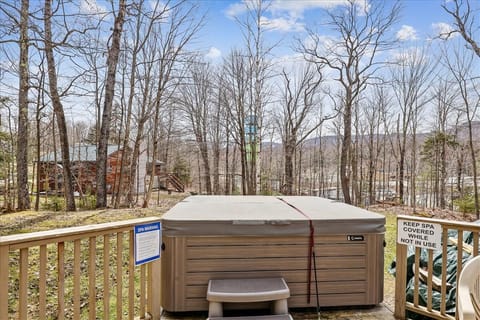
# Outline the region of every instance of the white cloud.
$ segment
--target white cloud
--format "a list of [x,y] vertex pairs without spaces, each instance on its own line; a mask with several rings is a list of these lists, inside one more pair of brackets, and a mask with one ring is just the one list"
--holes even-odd
[[402,25],[402,26],[398,32],[396,34],[396,38],[401,41],[415,40],[418,39],[416,31],[412,26],[406,25]]
[[232,19],[246,12],[247,11],[247,7],[244,1],[236,3],[234,3],[229,6],[226,11],[226,16]]
[[[348,0],[272,0],[271,4],[268,7],[268,13],[272,16],[267,19],[274,26],[271,30],[294,31],[304,31],[304,24],[302,21],[304,12],[308,10],[321,9],[329,9],[348,4]],[[245,13],[248,9],[248,7],[253,7],[252,0],[241,0],[241,1],[231,4],[224,13],[232,19]],[[361,14],[369,10],[370,7],[369,0],[354,0],[355,5],[357,6]]]
[[426,52],[424,47],[413,46],[413,47],[406,48],[399,50],[395,50],[390,52],[391,60],[397,63],[410,66],[423,65],[429,61],[429,57]]
[[290,18],[274,18],[270,19],[266,17],[262,16],[261,19],[261,25],[265,26],[269,30],[273,31],[273,30],[285,32],[299,32],[304,31],[305,25],[296,19]]
[[221,57],[222,53],[219,49],[215,47],[211,47],[208,52],[205,56],[206,58],[211,59],[213,60],[218,58]]
[[437,22],[439,23],[432,23],[432,28],[434,32],[434,37],[438,37],[442,39],[447,39],[452,38],[458,35],[457,33],[451,33],[455,30],[453,28],[450,24],[442,22]]
[[273,11],[286,11],[290,12],[292,16],[298,16],[302,15],[304,11],[312,9],[317,9],[321,8],[326,9],[332,8],[339,5],[343,5],[348,2],[345,0],[325,0],[321,1],[317,0],[298,0],[294,1],[290,0],[274,0],[271,5],[270,9]]
[[80,11],[87,14],[94,14],[103,15],[107,13],[107,9],[103,6],[99,4],[98,4],[96,0],[81,0],[80,3]]

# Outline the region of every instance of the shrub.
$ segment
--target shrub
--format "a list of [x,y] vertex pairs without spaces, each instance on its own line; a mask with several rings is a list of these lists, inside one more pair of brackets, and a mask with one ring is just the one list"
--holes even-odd
[[474,196],[470,194],[463,196],[463,198],[461,198],[454,200],[454,205],[457,206],[459,211],[465,214],[466,213],[474,213],[475,211],[475,207]]
[[52,196],[52,197],[47,198],[43,204],[42,202],[41,208],[45,210],[56,211],[60,211],[65,210],[65,201],[63,197],[56,196]]
[[78,204],[78,208],[85,210],[92,210],[96,208],[96,199],[95,195],[93,195],[89,194],[91,195],[86,195],[80,199],[79,203]]

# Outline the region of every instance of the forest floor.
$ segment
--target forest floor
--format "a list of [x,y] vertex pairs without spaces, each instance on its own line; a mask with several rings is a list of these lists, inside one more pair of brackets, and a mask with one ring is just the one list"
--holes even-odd
[[110,208],[99,210],[82,210],[74,212],[56,211],[48,211],[44,210],[36,211],[31,210],[11,213],[0,214],[0,236],[4,236],[12,234],[24,233],[49,230],[53,229],[94,224],[119,221],[152,216],[160,216],[167,211],[177,203],[185,198],[188,194],[175,194],[169,195],[165,194],[161,194],[151,201],[151,206],[148,208],[139,208],[141,207],[116,209]]
[[[23,233],[50,230],[52,229],[117,221],[152,216],[160,216],[188,195],[186,194],[158,194],[156,198],[152,200],[150,208],[132,208],[92,210],[72,212],[54,211],[25,211],[0,215],[0,236]],[[465,214],[449,210],[418,208],[414,211],[411,207],[403,206],[395,206],[383,204],[368,207],[369,210],[385,215],[386,219],[386,234],[385,239],[387,244],[385,251],[384,301],[382,307],[390,313],[394,308],[394,278],[388,271],[391,262],[395,259],[396,239],[396,216],[401,215],[412,215],[442,219],[472,222],[477,218],[472,214]],[[327,319],[344,319],[337,313],[333,312]],[[360,316],[359,319],[377,319],[376,316]],[[350,314],[346,319],[358,319]],[[300,319],[310,319],[306,315]]]

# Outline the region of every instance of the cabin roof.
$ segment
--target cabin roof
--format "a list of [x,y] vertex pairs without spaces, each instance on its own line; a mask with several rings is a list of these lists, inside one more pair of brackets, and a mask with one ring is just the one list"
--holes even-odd
[[[76,145],[69,148],[70,161],[81,161],[92,162],[96,161],[97,149],[97,145]],[[55,159],[55,152],[51,152],[44,155],[40,158],[40,162],[53,162]],[[115,152],[119,150],[119,147],[115,145],[109,145],[107,148],[107,154],[110,155]],[[61,150],[57,150],[56,155],[57,162],[61,162]]]

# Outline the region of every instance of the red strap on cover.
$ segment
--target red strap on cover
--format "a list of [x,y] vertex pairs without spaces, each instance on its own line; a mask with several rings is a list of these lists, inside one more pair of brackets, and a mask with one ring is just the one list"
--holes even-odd
[[312,219],[305,213],[304,212],[288,202],[281,198],[278,198],[278,199],[294,209],[298,212],[300,213],[309,220],[309,227],[310,231],[309,236],[309,249],[308,262],[307,283],[308,287],[307,288],[307,303],[310,304],[311,298],[311,281],[312,267],[312,263],[314,247],[314,228]]

